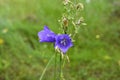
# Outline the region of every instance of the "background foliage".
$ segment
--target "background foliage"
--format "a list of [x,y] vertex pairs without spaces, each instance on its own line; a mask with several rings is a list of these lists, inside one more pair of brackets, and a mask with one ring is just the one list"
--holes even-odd
[[[60,0],[0,0],[0,80],[39,80],[41,74],[47,63],[52,55],[54,55],[54,50],[53,45],[48,43],[49,44],[39,43],[39,42],[37,34],[40,30],[42,30],[44,25],[49,25],[50,29],[57,33],[61,32],[59,28],[60,26],[58,22],[58,20],[62,16],[63,8],[62,1]],[[85,18],[85,22],[88,24],[85,26],[81,26],[80,31],[79,29],[79,34],[77,34],[75,38],[76,40],[74,43],[74,47],[70,49],[69,49],[68,53],[70,58],[71,63],[66,63],[64,71],[64,73],[66,80],[120,80],[120,26],[120,1],[118,0],[78,0],[84,4],[84,11],[80,14]],[[43,80],[53,80],[54,70],[54,61],[48,68]],[[75,1],[77,0],[72,0]]]

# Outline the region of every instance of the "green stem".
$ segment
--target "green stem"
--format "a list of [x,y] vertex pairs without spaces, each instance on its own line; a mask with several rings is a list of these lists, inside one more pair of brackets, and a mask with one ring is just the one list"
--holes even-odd
[[60,55],[60,75],[59,73],[60,80],[62,80],[62,55]]
[[57,59],[57,53],[55,53],[55,71],[54,76],[54,80],[56,80],[56,79],[57,71],[56,73],[57,69],[57,63],[56,65]]
[[43,80],[42,79],[49,65],[53,59],[55,55],[53,55],[47,64],[44,70],[43,71],[41,76],[39,80]]

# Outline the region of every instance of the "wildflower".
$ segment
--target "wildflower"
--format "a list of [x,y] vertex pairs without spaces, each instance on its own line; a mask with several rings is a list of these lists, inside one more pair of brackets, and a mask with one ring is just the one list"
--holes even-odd
[[50,30],[47,26],[44,26],[44,30],[43,30],[39,32],[38,31],[38,36],[40,40],[40,42],[55,42],[55,38],[56,34]]
[[61,52],[66,53],[69,48],[73,46],[71,39],[68,34],[60,34],[62,35],[57,35],[56,37],[55,48],[59,48]]

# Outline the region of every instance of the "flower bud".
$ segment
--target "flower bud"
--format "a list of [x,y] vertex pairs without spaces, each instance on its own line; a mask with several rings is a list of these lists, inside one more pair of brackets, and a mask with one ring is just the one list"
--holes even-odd
[[67,27],[68,25],[68,19],[64,17],[63,17],[62,21],[64,26]]
[[76,9],[79,10],[79,9],[83,10],[84,8],[83,4],[81,3],[79,3],[76,5]]
[[63,3],[65,5],[66,5],[71,1],[69,0],[64,0]]

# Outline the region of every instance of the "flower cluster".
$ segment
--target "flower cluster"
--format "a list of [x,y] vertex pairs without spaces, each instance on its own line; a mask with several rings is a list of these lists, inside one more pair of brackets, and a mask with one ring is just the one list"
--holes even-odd
[[73,46],[70,36],[67,34],[56,34],[52,31],[46,26],[44,26],[44,30],[43,30],[39,32],[38,31],[38,36],[40,40],[40,42],[50,42],[55,44],[55,48],[58,48],[62,53],[66,53],[69,48]]

